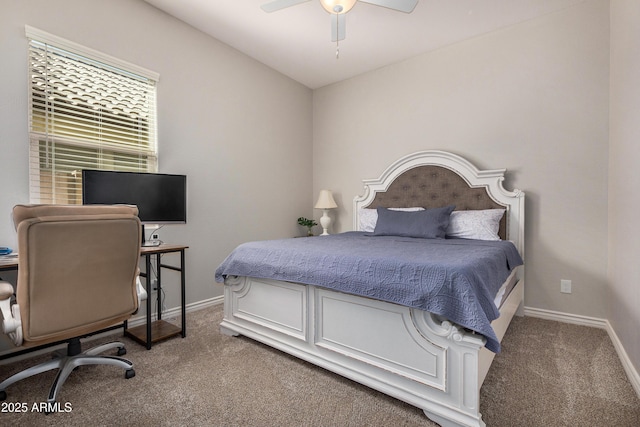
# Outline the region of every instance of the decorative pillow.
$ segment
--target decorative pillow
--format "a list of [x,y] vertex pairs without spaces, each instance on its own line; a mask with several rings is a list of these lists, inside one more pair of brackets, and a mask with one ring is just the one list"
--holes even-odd
[[[378,216],[376,209],[368,209],[359,209],[359,230],[365,232],[373,232],[375,228],[377,222]],[[420,211],[425,209],[421,207],[411,207],[409,208],[389,208],[390,210],[403,211]]]
[[395,211],[384,208],[377,208],[378,220],[373,234],[377,236],[391,235],[395,236],[425,238],[444,238],[449,222],[450,214],[456,206],[446,206],[448,207],[430,209],[412,212]]
[[446,237],[453,237],[482,240],[500,240],[498,234],[500,221],[506,210],[504,209],[490,209],[486,210],[472,210],[456,211],[452,212],[449,224],[446,233]]

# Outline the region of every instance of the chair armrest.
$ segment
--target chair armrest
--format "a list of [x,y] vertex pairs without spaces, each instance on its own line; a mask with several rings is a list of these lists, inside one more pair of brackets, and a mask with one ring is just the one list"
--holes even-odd
[[21,322],[21,318],[18,304],[11,305],[11,298],[14,292],[13,287],[10,283],[4,282],[0,282],[0,311],[3,317],[2,324],[2,329],[4,333],[10,337],[16,346],[20,346],[23,341]]
[[136,281],[136,288],[138,300],[138,306],[140,307],[143,301],[145,301],[148,297],[147,293],[143,286],[142,287],[141,281],[139,276],[137,276]]
[[8,282],[0,281],[0,300],[10,299],[13,296],[14,292],[13,286],[9,283]]

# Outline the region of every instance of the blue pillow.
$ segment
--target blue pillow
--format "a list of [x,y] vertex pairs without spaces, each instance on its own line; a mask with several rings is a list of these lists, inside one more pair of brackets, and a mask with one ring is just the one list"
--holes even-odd
[[378,218],[373,234],[375,236],[394,236],[424,238],[445,238],[446,231],[449,223],[450,214],[454,210],[455,206],[448,206],[446,207],[429,209],[421,211],[410,212],[404,211],[396,211],[385,208],[377,208]]

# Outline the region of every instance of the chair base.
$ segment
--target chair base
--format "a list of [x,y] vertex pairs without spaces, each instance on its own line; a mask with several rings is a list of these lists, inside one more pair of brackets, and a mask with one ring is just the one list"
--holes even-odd
[[23,379],[51,370],[55,369],[59,370],[54,380],[48,395],[47,402],[51,403],[55,402],[58,393],[67,378],[76,367],[86,365],[97,365],[99,364],[116,366],[125,369],[125,378],[128,379],[135,376],[135,372],[133,368],[133,363],[126,359],[114,356],[101,356],[98,354],[111,349],[118,348],[118,355],[122,355],[126,353],[123,342],[113,342],[101,345],[90,349],[84,352],[80,352],[80,340],[77,338],[69,341],[66,354],[54,353],[54,358],[51,360],[32,367],[17,373],[0,383],[0,401],[6,400],[7,395],[5,390],[12,384]]

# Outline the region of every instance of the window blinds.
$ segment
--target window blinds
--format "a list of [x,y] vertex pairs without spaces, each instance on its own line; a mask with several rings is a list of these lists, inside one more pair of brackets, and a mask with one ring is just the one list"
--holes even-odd
[[78,204],[82,202],[81,187],[81,169],[96,169],[153,172],[157,171],[156,119],[156,80],[107,64],[36,39],[29,39],[30,98],[29,113],[30,139],[30,184],[31,202],[38,203]]

